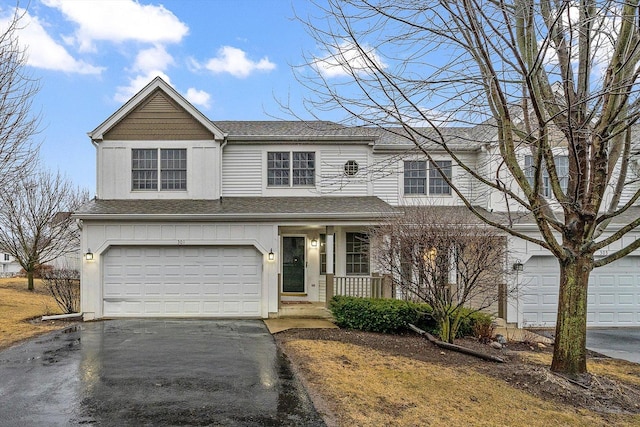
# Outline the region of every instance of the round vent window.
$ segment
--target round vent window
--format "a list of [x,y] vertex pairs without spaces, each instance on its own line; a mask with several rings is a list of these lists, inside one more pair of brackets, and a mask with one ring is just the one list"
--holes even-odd
[[357,162],[353,160],[350,160],[345,163],[344,167],[344,171],[345,175],[349,176],[353,176],[357,174],[359,170],[359,166]]

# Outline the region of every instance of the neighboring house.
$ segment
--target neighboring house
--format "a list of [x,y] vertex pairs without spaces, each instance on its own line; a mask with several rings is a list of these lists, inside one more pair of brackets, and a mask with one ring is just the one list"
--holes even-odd
[[[369,258],[370,245],[364,233],[383,218],[401,214],[400,207],[409,205],[440,206],[466,210],[458,196],[408,141],[390,130],[345,127],[331,122],[303,122],[211,121],[158,77],[88,135],[97,150],[97,197],[75,215],[82,221],[82,253],[90,255],[82,264],[82,310],[86,319],[109,317],[276,317],[285,302],[325,302],[334,292],[351,292],[357,288],[364,296],[381,280]],[[518,295],[501,304],[500,315],[520,324],[549,325],[555,321],[558,275],[555,259],[543,250],[518,239],[508,239],[514,264],[522,263],[525,269],[510,280],[522,284]],[[631,256],[593,273],[588,321],[593,325],[640,325],[640,257]],[[484,143],[491,135],[488,126],[444,129],[460,157],[492,177],[496,172],[495,149]],[[499,195],[480,193],[446,153],[433,148],[435,161],[486,214],[498,215],[508,209]],[[536,230],[524,214],[513,227],[536,235]]]
[[7,253],[0,252],[0,277],[11,277],[16,275],[20,272],[21,268],[19,264],[14,257]]

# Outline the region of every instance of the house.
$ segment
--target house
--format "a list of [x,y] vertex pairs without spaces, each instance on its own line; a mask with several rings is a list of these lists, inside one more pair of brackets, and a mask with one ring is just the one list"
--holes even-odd
[[21,268],[19,264],[14,257],[7,253],[0,252],[0,277],[12,277],[16,275],[20,272]]
[[[400,207],[409,205],[444,206],[465,211],[462,201],[433,168],[399,132],[347,127],[330,122],[246,121],[217,121],[208,119],[162,79],[155,79],[89,134],[97,155],[97,197],[76,214],[82,230],[82,283],[81,304],[85,319],[124,317],[277,317],[288,303],[325,303],[332,294],[358,291],[364,295],[379,291],[382,280],[368,256],[371,244],[364,234],[383,218],[402,214]],[[517,274],[504,279],[520,283],[519,294],[503,302],[500,315],[519,325],[549,325],[554,322],[559,270],[548,253],[520,239],[508,239]],[[589,319],[591,325],[639,325],[640,257],[630,256],[594,273]],[[491,138],[489,127],[445,129],[459,156],[488,175],[495,173],[494,148],[481,141]],[[493,215],[508,209],[500,197],[475,190],[471,181],[444,151],[433,150],[435,162],[479,208]],[[513,227],[536,235],[536,230],[524,215]]]

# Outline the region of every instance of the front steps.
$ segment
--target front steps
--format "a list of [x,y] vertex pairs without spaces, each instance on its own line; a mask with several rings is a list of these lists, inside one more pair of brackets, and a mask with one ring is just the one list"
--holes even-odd
[[332,318],[331,312],[326,308],[324,303],[320,302],[289,301],[281,301],[278,313],[271,316],[277,318],[305,318],[328,319]]

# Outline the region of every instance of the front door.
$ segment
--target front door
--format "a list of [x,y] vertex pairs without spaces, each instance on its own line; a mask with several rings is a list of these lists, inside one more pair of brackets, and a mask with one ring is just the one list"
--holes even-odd
[[305,293],[305,236],[283,236],[283,242],[282,289],[283,293]]

